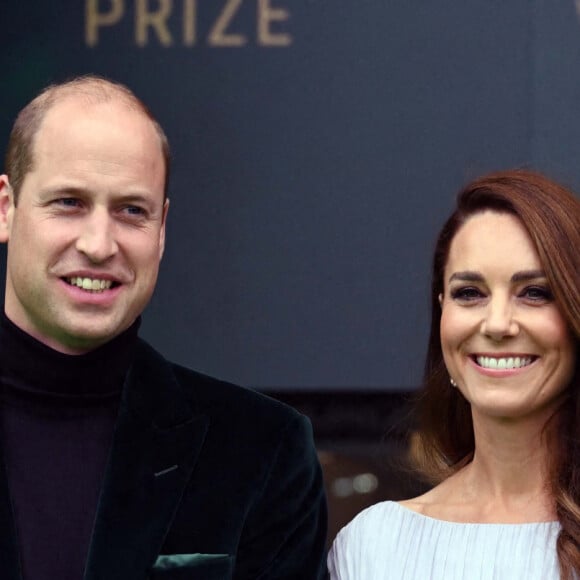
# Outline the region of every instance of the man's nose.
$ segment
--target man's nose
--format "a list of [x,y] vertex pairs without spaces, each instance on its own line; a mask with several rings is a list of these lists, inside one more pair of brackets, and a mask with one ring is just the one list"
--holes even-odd
[[94,210],[82,224],[82,230],[77,238],[76,249],[87,257],[92,263],[101,263],[106,261],[118,252],[118,247],[115,236],[115,225],[112,220],[107,211]]

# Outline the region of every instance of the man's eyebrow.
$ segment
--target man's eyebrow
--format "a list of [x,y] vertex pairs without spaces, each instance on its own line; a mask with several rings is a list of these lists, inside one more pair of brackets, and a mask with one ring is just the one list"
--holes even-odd
[[[545,272],[542,270],[528,270],[524,271],[520,271],[515,273],[511,276],[510,281],[514,283],[536,279],[546,278]],[[449,279],[449,282],[456,280],[467,282],[484,282],[484,277],[479,272],[473,271],[460,271],[452,274]]]
[[113,197],[114,200],[121,201],[127,203],[135,202],[146,203],[151,203],[152,201],[148,196],[143,194],[137,193],[121,193],[119,194],[115,194]]
[[73,186],[64,186],[52,187],[40,190],[39,195],[42,197],[46,196],[59,195],[83,195],[87,193],[87,190],[81,187]]

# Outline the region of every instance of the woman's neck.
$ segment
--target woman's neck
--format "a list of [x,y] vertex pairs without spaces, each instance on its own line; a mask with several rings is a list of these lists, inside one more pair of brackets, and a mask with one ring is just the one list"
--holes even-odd
[[554,456],[553,444],[549,434],[557,427],[556,420],[550,420],[553,410],[540,419],[536,417],[514,421],[492,419],[474,414],[475,451],[472,461],[424,495],[404,503],[409,508],[429,516],[450,521],[492,523],[521,523],[557,520],[550,490],[550,458]]

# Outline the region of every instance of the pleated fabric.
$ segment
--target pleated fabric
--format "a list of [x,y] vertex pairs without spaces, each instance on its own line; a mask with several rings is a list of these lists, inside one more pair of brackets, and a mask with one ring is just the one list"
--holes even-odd
[[558,522],[515,524],[499,524],[457,523],[439,520],[419,514],[394,502],[382,502],[364,510],[337,535],[328,557],[330,580],[560,580],[556,552],[556,540],[560,527]]

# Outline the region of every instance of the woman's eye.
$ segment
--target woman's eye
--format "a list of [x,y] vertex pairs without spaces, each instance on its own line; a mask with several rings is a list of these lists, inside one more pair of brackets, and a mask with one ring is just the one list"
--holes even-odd
[[468,301],[475,300],[480,298],[484,295],[478,288],[474,287],[462,287],[451,290],[451,297],[455,300],[459,300]]
[[535,301],[547,302],[552,301],[554,297],[552,293],[548,288],[540,286],[531,286],[527,287],[522,291],[521,296],[530,300]]

